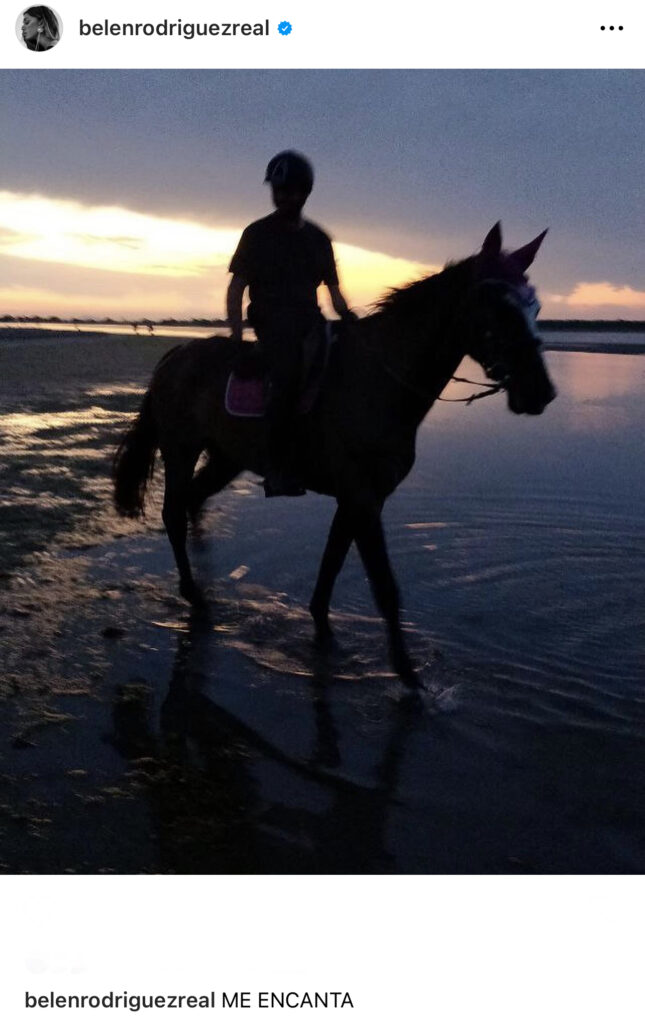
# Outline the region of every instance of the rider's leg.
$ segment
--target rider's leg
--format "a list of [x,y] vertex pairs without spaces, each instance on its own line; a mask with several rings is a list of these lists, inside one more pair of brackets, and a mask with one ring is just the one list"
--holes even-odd
[[297,477],[295,461],[295,419],[299,395],[302,355],[300,338],[288,334],[280,338],[271,337],[262,340],[269,366],[270,390],[266,414],[267,436],[267,494],[286,494],[305,493]]

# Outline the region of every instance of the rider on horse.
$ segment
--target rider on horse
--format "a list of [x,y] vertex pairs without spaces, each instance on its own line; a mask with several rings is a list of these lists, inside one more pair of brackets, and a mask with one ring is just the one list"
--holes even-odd
[[318,226],[302,217],[302,209],[313,187],[314,175],[312,166],[304,156],[293,151],[282,151],[269,162],[264,179],[271,187],[275,212],[251,224],[244,230],[229,268],[232,275],[227,294],[227,311],[232,338],[242,340],[242,301],[245,288],[249,287],[250,303],[247,314],[267,362],[271,387],[267,407],[267,465],[265,492],[267,496],[304,494],[304,490],[293,465],[293,424],[301,380],[303,340],[324,321],[317,300],[317,289],[321,282],[327,286],[334,310],[342,318],[354,319],[340,290],[331,240]]

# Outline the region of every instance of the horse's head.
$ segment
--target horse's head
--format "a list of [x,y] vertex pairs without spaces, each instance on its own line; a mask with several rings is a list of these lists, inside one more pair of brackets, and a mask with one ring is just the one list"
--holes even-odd
[[526,271],[533,261],[547,231],[511,254],[502,250],[501,224],[497,223],[490,231],[479,254],[473,258],[474,276],[467,316],[467,354],[480,364],[489,379],[502,385],[507,392],[509,408],[515,413],[540,414],[556,394],[540,353],[541,343],[537,333],[536,320],[540,307],[535,291],[529,283]]

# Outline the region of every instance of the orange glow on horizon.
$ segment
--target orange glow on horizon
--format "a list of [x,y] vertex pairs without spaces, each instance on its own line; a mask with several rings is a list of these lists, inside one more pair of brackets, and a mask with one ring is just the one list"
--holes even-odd
[[569,295],[552,295],[551,299],[573,309],[578,308],[582,309],[587,308],[597,309],[604,307],[620,307],[645,313],[645,291],[638,291],[627,285],[619,285],[606,281],[600,282],[579,282]]
[[[38,195],[26,195],[0,191],[0,255],[40,268],[34,284],[0,288],[0,313],[69,316],[157,317],[222,316],[229,261],[239,239],[243,226],[212,227],[191,221],[142,213],[118,207],[88,206],[74,200],[61,200]],[[362,310],[388,289],[401,285],[439,269],[413,261],[339,242],[335,246],[343,287],[352,305]],[[86,293],[74,286],[73,292],[56,286],[64,267],[95,271],[95,283]],[[43,275],[42,264],[50,265]]]
[[[158,318],[223,317],[230,257],[238,242],[243,225],[210,226],[192,220],[139,212],[116,206],[90,205],[74,200],[0,190],[0,255],[4,263],[4,283],[0,290],[0,314],[71,317]],[[337,241],[335,247],[342,287],[352,307],[363,313],[386,291],[440,270],[440,267]],[[542,294],[542,317],[645,319],[645,292],[620,283],[580,281],[566,294]],[[324,312],[328,312],[323,289],[321,296]]]

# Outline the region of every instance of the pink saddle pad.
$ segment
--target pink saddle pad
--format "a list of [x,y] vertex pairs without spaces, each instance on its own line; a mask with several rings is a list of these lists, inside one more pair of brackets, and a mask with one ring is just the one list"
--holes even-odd
[[[267,399],[266,379],[261,376],[238,376],[233,370],[228,379],[225,396],[225,409],[228,414],[238,417],[261,417],[265,415]],[[335,339],[331,324],[327,323],[323,332],[311,336],[316,348],[309,352],[309,363],[306,386],[300,397],[297,410],[298,414],[305,414],[311,411],[319,394],[328,359],[330,347]]]
[[266,406],[265,383],[264,378],[258,377],[243,378],[236,376],[233,371],[229,377],[226,390],[225,401],[225,409],[228,414],[239,417],[262,417],[265,413]]
[[[228,380],[225,397],[225,409],[228,414],[237,417],[256,418],[265,416],[267,401],[265,379],[260,377],[240,378],[232,371]],[[316,380],[309,385],[299,399],[297,410],[298,415],[310,412],[316,399],[319,388],[320,381]]]

